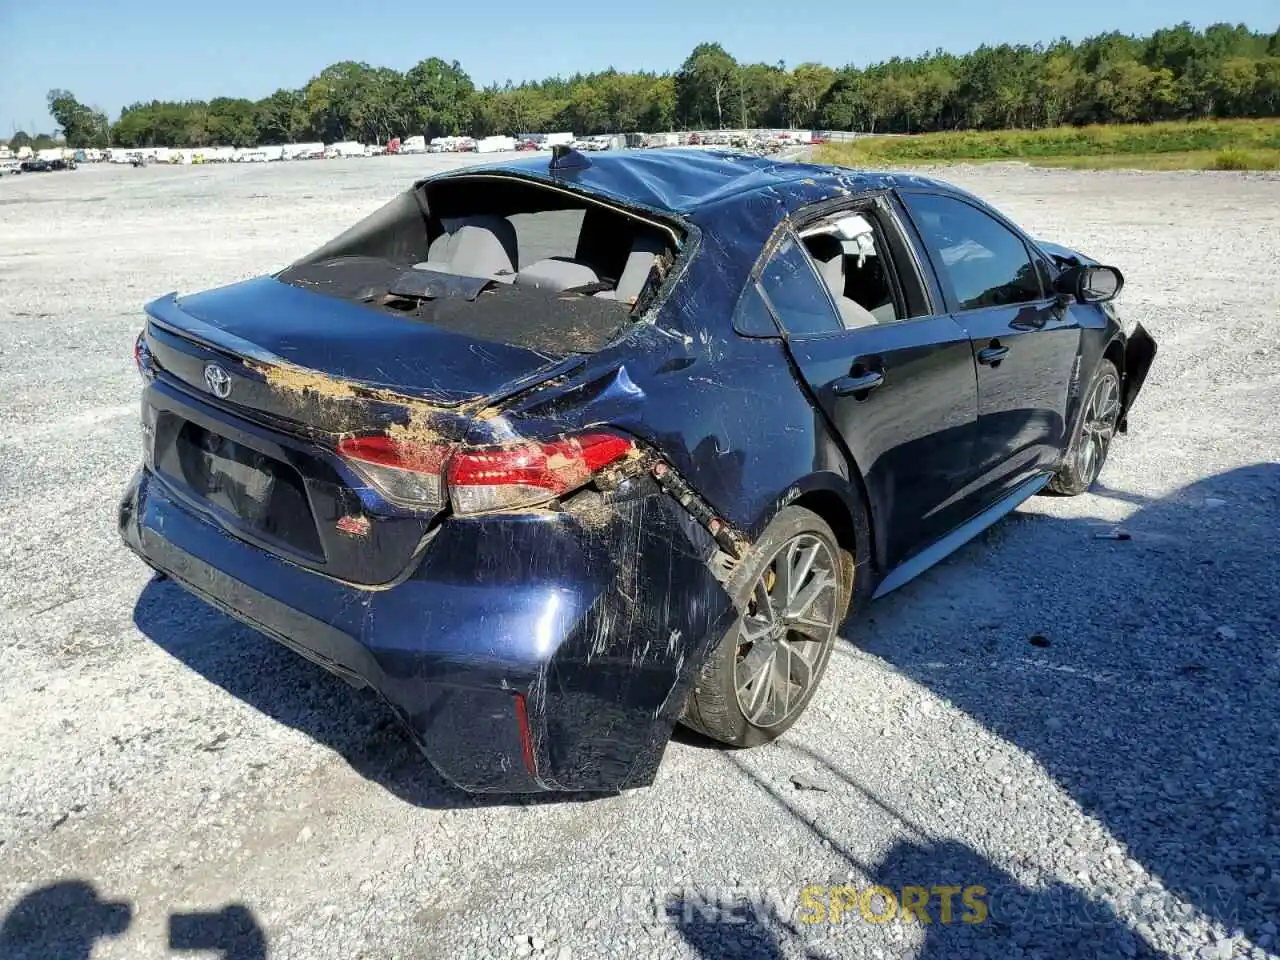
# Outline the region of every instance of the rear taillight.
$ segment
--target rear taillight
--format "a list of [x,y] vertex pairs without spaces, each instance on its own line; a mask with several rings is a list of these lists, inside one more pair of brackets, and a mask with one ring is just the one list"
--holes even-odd
[[140,375],[147,380],[153,379],[154,374],[150,352],[146,342],[146,332],[145,327],[136,338],[133,350],[134,360]]
[[438,509],[444,505],[443,468],[450,449],[446,446],[420,445],[379,435],[375,436],[347,438],[340,442],[338,451],[354,468],[392,502],[409,507]]
[[446,445],[421,445],[380,435],[342,440],[337,451],[365,478],[392,502],[408,507],[439,509],[448,495],[456,514],[470,514],[524,508],[546,503],[586,485],[597,472],[629,455],[635,448],[632,440],[611,431],[597,431],[544,442],[529,441],[514,445],[463,449]]
[[616,433],[601,431],[567,437],[545,443],[529,442],[514,446],[459,450],[449,460],[447,466],[447,488],[455,513],[464,514],[529,507],[545,503],[583,486],[600,470],[626,457],[634,448],[633,441]]

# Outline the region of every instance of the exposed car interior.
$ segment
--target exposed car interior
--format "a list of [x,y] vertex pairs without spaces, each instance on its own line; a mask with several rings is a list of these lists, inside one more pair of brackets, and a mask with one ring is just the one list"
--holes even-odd
[[845,327],[851,329],[882,323],[890,323],[900,319],[894,296],[893,287],[875,228],[869,218],[857,213],[844,213],[802,231],[801,237],[807,251],[830,292]]
[[630,305],[637,302],[656,268],[670,262],[677,249],[679,239],[671,228],[571,193],[509,178],[479,176],[429,184],[426,202],[430,240],[425,260],[415,263],[414,268],[492,279],[496,282],[559,293],[569,291]]
[[489,279],[518,286],[560,292],[572,290],[600,298],[635,304],[655,268],[670,248],[670,241],[655,230],[608,209],[590,207],[582,212],[572,246],[564,253],[536,258],[522,252],[532,244],[520,242],[520,234],[535,236],[562,233],[567,211],[549,211],[505,217],[494,213],[441,219],[441,232],[431,241],[426,261],[415,264],[415,268]]
[[[362,261],[371,280],[389,269],[425,271],[558,294],[578,294],[631,307],[639,301],[653,279],[662,277],[678,252],[683,237],[673,226],[564,190],[509,176],[480,175],[431,181],[415,187],[283,273],[281,279],[313,278],[318,267],[352,267],[353,257]],[[444,286],[440,290],[474,291],[474,285]],[[339,293],[330,281],[325,290]]]
[[276,275],[283,282],[484,339],[555,353],[596,351],[612,340],[629,322],[629,313],[657,290],[680,249],[684,234],[675,226],[568,190],[508,175],[478,174],[426,181],[405,192],[326,245]]

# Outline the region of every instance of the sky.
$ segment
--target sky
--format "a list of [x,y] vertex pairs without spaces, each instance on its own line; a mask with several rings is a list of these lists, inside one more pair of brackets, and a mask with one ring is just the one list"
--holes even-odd
[[123,106],[141,100],[207,99],[224,95],[258,99],[281,87],[298,88],[331,62],[354,60],[403,70],[430,56],[459,61],[477,85],[604,69],[674,71],[698,42],[718,41],[740,61],[796,64],[807,61],[861,66],[896,56],[913,56],[939,47],[961,53],[984,43],[1049,41],[1063,35],[1075,39],[1112,30],[1140,34],[1185,20],[1197,26],[1223,20],[1270,32],[1280,24],[1276,0],[1221,0],[1213,4],[1183,0],[1078,0],[1057,4],[1010,0],[800,3],[763,0],[643,0],[639,3],[502,0],[442,4],[424,0],[153,0],[0,0],[0,136],[52,131],[45,95],[53,87],[68,89],[81,101],[105,110],[114,121]]

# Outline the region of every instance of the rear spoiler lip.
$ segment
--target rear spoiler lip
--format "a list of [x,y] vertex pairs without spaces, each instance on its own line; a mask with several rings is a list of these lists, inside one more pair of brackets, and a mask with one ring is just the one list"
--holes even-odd
[[177,291],[172,291],[147,304],[144,309],[149,321],[172,334],[190,340],[210,349],[235,355],[240,358],[278,366],[288,366],[287,361],[253,343],[197,318],[182,310],[178,302]]

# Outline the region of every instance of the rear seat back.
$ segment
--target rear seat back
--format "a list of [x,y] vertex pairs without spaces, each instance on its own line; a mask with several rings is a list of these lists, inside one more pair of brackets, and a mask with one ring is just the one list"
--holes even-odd
[[445,221],[446,232],[432,241],[429,247],[427,262],[416,266],[450,273],[479,277],[510,278],[515,274],[518,261],[518,238],[513,224],[506,218],[494,215],[478,215]]
[[654,266],[665,249],[665,245],[660,237],[654,233],[646,231],[638,234],[633,244],[622,273],[614,290],[602,292],[596,295],[630,303],[634,303],[639,296]]

